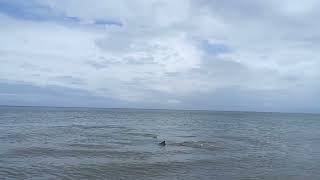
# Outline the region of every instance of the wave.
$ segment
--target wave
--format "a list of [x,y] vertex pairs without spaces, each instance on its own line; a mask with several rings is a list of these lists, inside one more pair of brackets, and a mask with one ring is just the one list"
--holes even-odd
[[158,136],[155,134],[149,133],[145,133],[131,132],[126,132],[122,134],[132,136],[150,137],[156,139],[157,139]]
[[22,179],[26,179],[28,178],[28,174],[24,173],[25,172],[20,171],[18,167],[0,167],[0,177],[14,178],[18,177]]
[[216,143],[208,141],[183,141],[185,142],[173,143],[173,145],[178,146],[182,146],[187,147],[200,149],[213,150],[217,150],[222,148],[221,144]]
[[71,127],[83,129],[124,129],[128,127],[113,125],[92,125],[76,124],[72,124]]
[[66,149],[35,147],[30,147],[28,148],[20,148],[11,150],[11,151],[4,154],[7,157],[16,157],[14,158],[21,157],[27,158],[42,157],[52,157],[56,158],[71,157],[92,157],[90,158],[98,157],[102,158],[129,159],[143,159],[148,157],[152,155],[148,152],[131,151],[125,150],[125,151],[106,149]]

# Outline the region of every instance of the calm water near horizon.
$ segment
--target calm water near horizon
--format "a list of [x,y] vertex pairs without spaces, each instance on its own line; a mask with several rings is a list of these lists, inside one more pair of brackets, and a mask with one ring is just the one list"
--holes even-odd
[[[234,179],[295,180],[320,180],[320,114],[313,114],[268,113],[246,112],[192,111],[174,110],[111,109],[85,108],[17,107],[0,107],[0,179],[126,179],[207,179],[230,180]],[[162,147],[157,144],[165,139],[168,146]]]

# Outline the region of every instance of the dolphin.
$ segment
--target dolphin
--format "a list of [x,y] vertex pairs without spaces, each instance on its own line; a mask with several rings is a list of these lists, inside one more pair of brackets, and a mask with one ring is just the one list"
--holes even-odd
[[160,146],[166,146],[166,142],[165,141],[161,141],[163,142],[159,143]]

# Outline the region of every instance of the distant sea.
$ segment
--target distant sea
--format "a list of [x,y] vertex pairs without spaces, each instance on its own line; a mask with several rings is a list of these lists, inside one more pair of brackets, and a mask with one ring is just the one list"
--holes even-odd
[[[200,111],[123,109],[73,108],[23,107],[0,107],[0,179],[63,179],[67,180],[78,179],[182,179],[252,180],[320,180],[320,115],[314,114],[299,114],[277,113]],[[165,139],[167,146],[161,146],[157,144]]]

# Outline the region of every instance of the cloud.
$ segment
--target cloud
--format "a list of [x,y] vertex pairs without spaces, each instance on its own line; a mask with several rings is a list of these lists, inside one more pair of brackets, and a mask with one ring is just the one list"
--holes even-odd
[[[297,1],[256,1],[252,0],[238,1],[227,0],[223,1],[192,0],[188,1],[147,1],[143,0],[133,1],[76,1],[34,0],[27,3],[20,1],[2,1],[0,11],[0,35],[2,43],[0,45],[0,81],[12,84],[20,83],[47,89],[52,86],[83,91],[90,93],[87,97],[111,98],[122,103],[143,107],[163,107],[217,109],[249,109],[270,110],[310,109],[314,110],[319,107],[313,104],[314,92],[306,98],[310,105],[296,106],[292,104],[293,97],[305,97],[310,90],[319,89],[318,79],[320,75],[318,69],[320,62],[317,56],[320,41],[319,26],[316,20],[319,16],[316,6],[318,2],[312,0],[301,3]],[[275,104],[282,104],[275,108]],[[280,98],[283,102],[279,103]]]

